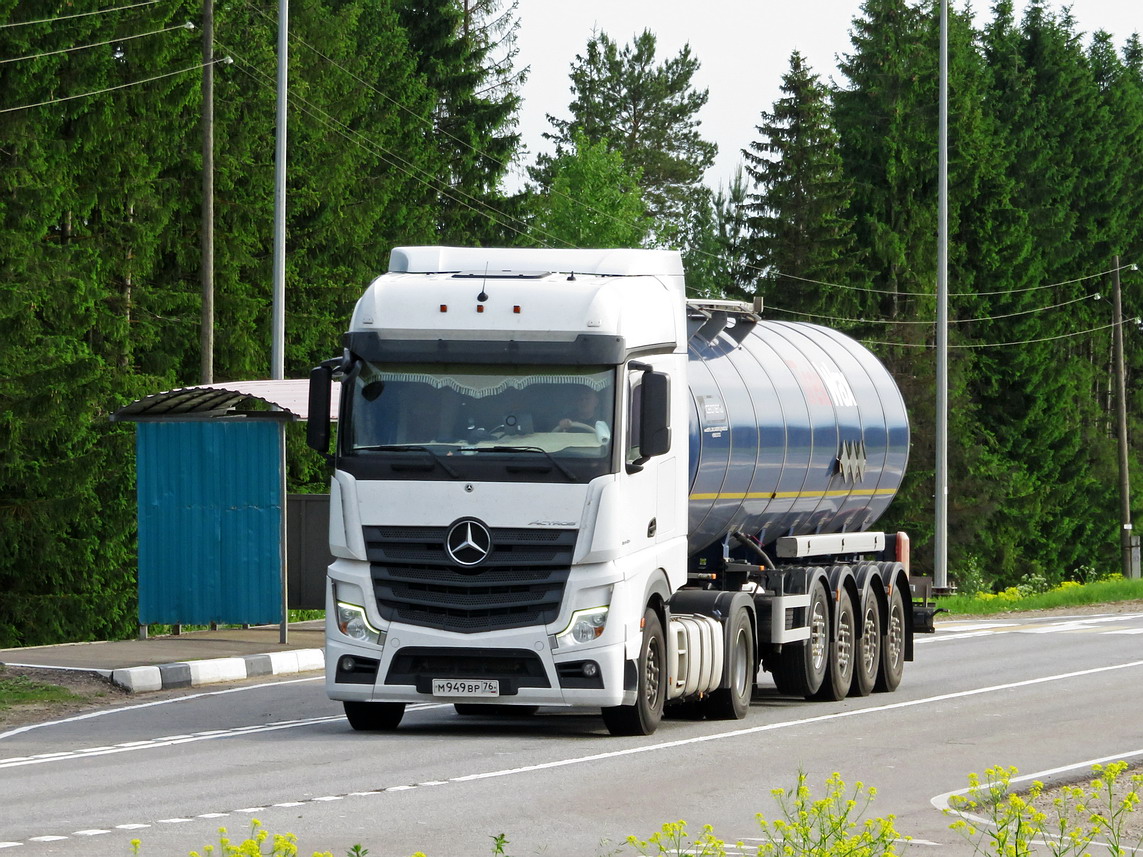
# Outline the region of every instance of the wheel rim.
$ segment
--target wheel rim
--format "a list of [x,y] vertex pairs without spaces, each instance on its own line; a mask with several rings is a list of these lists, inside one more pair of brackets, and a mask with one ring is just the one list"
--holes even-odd
[[815,671],[823,669],[827,659],[828,637],[826,614],[826,608],[824,602],[819,599],[814,602],[811,623],[811,636],[810,643],[812,664]]
[[903,617],[900,610],[894,605],[890,618],[888,638],[887,642],[889,663],[894,667],[899,663],[903,649],[904,637],[904,630]]
[[661,690],[661,661],[658,637],[652,637],[648,645],[645,674],[646,686],[646,696],[649,707],[653,710],[658,707]]
[[737,694],[743,694],[749,680],[748,663],[747,635],[745,629],[740,629],[733,648],[734,656],[732,667],[731,685]]
[[853,656],[854,630],[851,611],[842,611],[839,621],[837,648],[838,667],[842,675],[847,675],[852,668]]
[[876,612],[872,606],[867,606],[864,616],[863,630],[862,665],[863,672],[867,675],[876,675],[879,654],[877,642],[879,638],[879,631]]

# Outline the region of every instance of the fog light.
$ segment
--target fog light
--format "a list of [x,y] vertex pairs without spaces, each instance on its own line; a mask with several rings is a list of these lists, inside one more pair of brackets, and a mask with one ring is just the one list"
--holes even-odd
[[595,678],[599,673],[599,666],[594,662],[590,661],[584,663],[582,672],[586,678]]

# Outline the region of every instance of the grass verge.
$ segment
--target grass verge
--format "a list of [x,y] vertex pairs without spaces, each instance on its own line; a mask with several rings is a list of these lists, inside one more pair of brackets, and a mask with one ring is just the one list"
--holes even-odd
[[77,695],[65,688],[22,675],[14,675],[6,668],[0,665],[0,711],[4,711],[16,706],[23,705],[69,702],[79,699]]
[[985,615],[1021,611],[1073,607],[1143,600],[1143,580],[1118,578],[1082,584],[1074,582],[1067,582],[1046,592],[1025,592],[1016,586],[999,593],[986,593],[970,596],[955,595],[936,599],[936,606],[947,609],[952,615]]

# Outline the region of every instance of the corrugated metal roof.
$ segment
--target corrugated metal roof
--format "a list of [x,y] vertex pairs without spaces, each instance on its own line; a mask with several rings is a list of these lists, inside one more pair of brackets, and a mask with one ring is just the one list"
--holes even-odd
[[[246,415],[260,418],[302,420],[308,420],[308,379],[294,380],[275,380],[241,381],[182,388],[153,394],[122,407],[111,416],[112,421],[137,421],[174,420],[190,418],[215,418],[238,415]],[[240,407],[251,400],[255,400],[277,407],[279,411],[245,410]],[[332,391],[331,414],[336,418],[340,385],[334,384]]]

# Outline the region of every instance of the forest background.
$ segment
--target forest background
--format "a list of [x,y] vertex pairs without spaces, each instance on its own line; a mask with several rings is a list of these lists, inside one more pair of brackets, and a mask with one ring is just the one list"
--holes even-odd
[[[397,245],[664,246],[682,249],[693,295],[765,299],[767,317],[826,323],[862,340],[885,361],[904,390],[914,427],[909,475],[883,526],[912,533],[916,570],[927,570],[933,529],[937,192],[938,10],[934,2],[867,0],[852,27],[852,47],[829,86],[794,52],[775,104],[760,104],[754,141],[705,141],[695,116],[708,97],[691,82],[700,60],[687,49],[662,58],[649,31],[622,45],[597,32],[569,68],[572,101],[550,124],[554,152],[530,159],[515,130],[524,70],[515,66],[516,7],[506,0],[291,0],[285,376],[298,377],[337,351],[354,301]],[[203,56],[200,0],[0,0],[0,647],[132,636],[136,627],[133,427],[109,423],[109,413],[140,396],[198,382],[263,378],[269,375],[277,6],[272,0],[216,0],[214,51]],[[1033,1],[1017,21],[1010,0],[999,0],[983,27],[956,9],[950,15],[949,127],[950,575],[963,589],[1001,588],[1029,579],[1084,579],[1119,568],[1119,497],[1110,282],[1122,278],[1131,439],[1143,433],[1143,342],[1136,317],[1143,303],[1143,79],[1143,47],[1137,34],[1118,46],[1107,33],[1080,35],[1070,14]],[[202,349],[202,69],[214,71],[215,172],[214,347],[206,360]],[[324,464],[290,437],[290,490],[325,491]],[[723,189],[701,183],[719,145],[741,147],[746,170]]]

